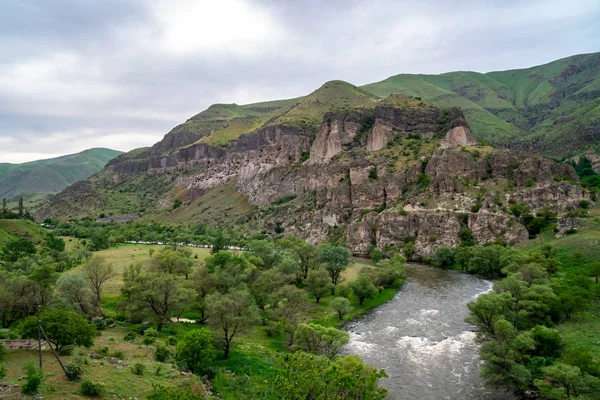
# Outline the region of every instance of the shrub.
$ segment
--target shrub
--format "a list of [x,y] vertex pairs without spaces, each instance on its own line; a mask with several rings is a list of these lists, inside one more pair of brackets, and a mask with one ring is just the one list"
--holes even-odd
[[169,336],[166,343],[170,346],[176,346],[178,341],[178,339],[174,336]]
[[62,356],[67,356],[72,355],[74,350],[74,346],[72,345],[69,345],[65,346],[58,351],[58,354]]
[[174,203],[173,204],[173,208],[172,206],[173,210],[174,210],[178,208],[182,205],[182,203],[180,199],[175,199]]
[[86,380],[81,383],[80,388],[80,393],[85,396],[92,397],[98,397],[102,395],[104,391],[104,385],[101,383],[94,383],[88,380]]
[[372,168],[369,173],[368,177],[372,180],[377,180],[378,178],[377,170],[376,168]]
[[201,328],[187,333],[177,345],[176,357],[178,361],[182,362],[184,366],[191,370],[192,372],[201,374],[209,372],[211,364],[216,354],[213,344],[213,340],[211,332],[205,328]]
[[451,247],[440,247],[436,249],[435,256],[435,264],[440,267],[445,268],[453,265],[455,261],[455,256],[456,250]]
[[464,228],[459,231],[459,237],[461,241],[461,242],[460,246],[464,247],[473,246],[476,244],[475,239],[471,230],[467,228]]
[[99,354],[105,357],[108,356],[109,348],[106,346],[104,346],[97,349],[97,350]]
[[145,365],[140,363],[137,363],[130,367],[133,374],[140,376],[143,376],[146,367]]
[[429,176],[424,173],[419,173],[418,176],[417,185],[419,189],[425,189],[430,185],[431,179]]
[[143,322],[142,322],[140,326],[137,330],[137,333],[141,335],[143,335],[147,329],[152,328],[153,328],[153,324],[151,322],[145,321]]
[[115,358],[119,360],[123,360],[125,357],[123,351],[116,351],[111,354],[111,357]]
[[28,395],[33,395],[37,393],[42,380],[42,375],[40,369],[36,368],[32,361],[28,361],[23,367],[23,372],[25,375],[25,381],[21,387],[21,393]]
[[129,332],[129,333],[125,335],[124,340],[127,341],[131,341],[135,340],[136,336],[137,336],[135,332]]
[[145,330],[144,334],[143,343],[146,345],[152,345],[155,341],[158,336],[158,331],[153,328],[149,328]]
[[482,206],[482,204],[481,202],[477,202],[470,208],[471,212],[475,213],[479,212]]
[[3,361],[5,359],[6,355],[6,350],[3,344],[1,342],[0,344],[0,361]]
[[337,297],[331,302],[331,306],[335,311],[338,315],[340,320],[343,320],[344,316],[348,314],[351,310],[350,302],[347,298],[341,297]]
[[533,178],[529,178],[524,181],[524,185],[527,187],[534,187],[535,185],[535,179]]
[[0,365],[0,380],[4,379],[6,377],[8,370],[4,365]]
[[590,205],[590,201],[586,200],[580,200],[579,205],[580,208],[584,209],[588,209]]
[[15,332],[10,330],[0,330],[0,339],[19,339],[19,335]]
[[93,317],[91,320],[91,323],[95,326],[98,331],[105,329],[106,325],[106,324],[103,318],[98,316],[97,317]]
[[573,234],[577,232],[577,229],[573,228],[568,228],[570,229],[565,230],[565,234],[569,235]]
[[170,352],[166,346],[157,346],[155,350],[154,355],[154,359],[159,362],[165,362],[170,356]]
[[78,359],[71,362],[65,364],[66,374],[68,380],[73,381],[79,381],[85,371],[85,368],[82,360]]

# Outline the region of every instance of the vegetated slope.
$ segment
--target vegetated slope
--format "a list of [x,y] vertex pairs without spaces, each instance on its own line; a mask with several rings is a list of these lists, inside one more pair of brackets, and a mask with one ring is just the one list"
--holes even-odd
[[463,109],[474,134],[478,139],[496,143],[507,143],[517,136],[519,146],[560,157],[577,154],[587,150],[597,150],[600,133],[600,52],[569,57],[543,65],[524,69],[493,72],[484,74],[475,72],[453,72],[437,75],[416,75],[404,74],[393,76],[385,80],[363,86],[363,88],[380,96],[386,96],[394,92],[402,92],[428,100],[440,107],[458,106]]
[[19,164],[10,164],[6,163],[0,164],[0,197],[9,199],[22,194],[45,193],[52,193],[57,192],[78,181],[86,179],[103,168],[109,160],[123,153],[121,152],[104,148],[94,148],[78,153],[45,160],[41,160]]
[[18,238],[25,238],[34,242],[35,243],[40,243],[44,237],[45,230],[35,223],[31,221],[22,219],[0,219],[0,248],[2,248],[9,242]]

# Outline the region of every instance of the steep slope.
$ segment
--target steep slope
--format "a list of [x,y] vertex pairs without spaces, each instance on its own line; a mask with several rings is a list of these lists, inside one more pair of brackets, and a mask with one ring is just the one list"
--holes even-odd
[[557,157],[572,155],[597,148],[600,132],[598,101],[600,97],[600,52],[569,57],[543,65],[525,69],[493,72],[484,74],[473,72],[454,72],[438,75],[397,75],[383,81],[363,86],[363,88],[380,96],[386,96],[394,92],[401,92],[424,98],[441,107],[459,106],[463,109],[475,136],[480,140],[501,144],[514,143],[513,137],[518,139],[517,144],[527,149],[542,151]]
[[78,153],[45,160],[41,160],[19,164],[10,164],[6,163],[0,164],[0,198],[11,198],[23,194],[55,193],[78,181],[85,179],[101,170],[109,160],[123,153],[118,151],[102,148],[94,148]]

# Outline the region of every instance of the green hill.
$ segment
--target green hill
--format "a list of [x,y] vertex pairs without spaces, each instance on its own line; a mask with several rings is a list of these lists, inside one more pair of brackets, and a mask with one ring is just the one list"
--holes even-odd
[[0,197],[9,199],[24,194],[55,193],[78,181],[86,179],[103,168],[109,160],[122,153],[121,152],[104,148],[94,148],[77,153],[56,158],[36,161],[19,164],[12,164],[4,163],[0,164]]
[[393,76],[382,81],[362,86],[367,90],[381,97],[398,92],[420,97],[440,107],[458,106],[464,110],[474,134],[478,139],[498,143],[515,143],[562,158],[586,150],[596,150],[600,139],[600,52],[569,57],[543,65],[525,69],[493,72],[483,74],[475,72],[453,72],[437,75],[416,75],[404,74]]
[[40,243],[44,237],[45,230],[32,221],[20,219],[0,219],[0,249],[4,247],[8,243],[19,238],[25,238],[34,242],[35,243]]

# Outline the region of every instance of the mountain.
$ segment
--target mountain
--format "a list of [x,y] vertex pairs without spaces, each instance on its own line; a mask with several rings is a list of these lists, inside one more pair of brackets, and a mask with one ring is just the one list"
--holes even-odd
[[0,197],[9,199],[24,194],[56,193],[78,181],[86,179],[101,170],[109,160],[121,154],[121,152],[104,148],[93,148],[78,153],[45,160],[40,160],[19,164],[0,163]]
[[[536,212],[548,209],[562,215],[592,197],[582,186],[572,167],[537,154],[478,142],[469,124],[481,116],[489,116],[490,126],[510,124],[481,107],[471,114],[469,108],[441,107],[421,96],[395,92],[386,97],[341,81],[331,81],[303,98],[247,105],[225,104],[214,105],[175,128],[152,147],[138,149],[111,160],[101,172],[54,195],[36,213],[37,220],[127,215],[128,220],[140,215],[143,221],[190,225],[201,223],[272,235],[294,234],[313,242],[344,240],[354,254],[366,255],[371,244],[387,252],[409,248],[412,258],[431,257],[437,247],[459,245],[468,231],[472,241],[481,244],[493,241],[515,244],[524,241],[542,221],[531,222]],[[494,136],[506,140],[517,137],[517,132],[508,131]],[[513,205],[523,212],[512,212]]]
[[423,98],[440,107],[459,107],[463,110],[476,138],[491,143],[508,144],[541,152],[559,158],[577,155],[586,152],[600,152],[600,52],[568,57],[543,65],[525,69],[493,72],[483,74],[475,72],[453,72],[437,75],[418,75],[404,74],[393,76],[380,82],[364,85],[364,89],[380,96],[387,96],[392,93],[399,92]]

